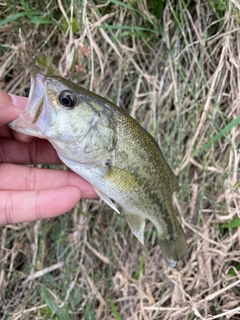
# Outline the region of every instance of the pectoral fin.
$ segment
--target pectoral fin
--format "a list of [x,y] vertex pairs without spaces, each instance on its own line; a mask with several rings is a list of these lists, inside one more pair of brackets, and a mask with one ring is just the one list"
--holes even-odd
[[110,198],[105,194],[98,189],[94,187],[93,187],[95,191],[104,202],[105,202],[114,210],[119,214],[120,214],[119,210],[116,207]]
[[105,179],[112,183],[117,184],[118,188],[122,189],[120,190],[130,191],[128,192],[133,191],[139,188],[141,185],[137,178],[131,173],[123,169],[113,166],[110,165],[108,169],[107,173],[104,177],[104,179]]
[[141,216],[134,214],[128,214],[130,213],[126,214],[128,223],[131,229],[134,234],[143,245],[144,243],[144,236],[145,222],[145,218],[142,218]]

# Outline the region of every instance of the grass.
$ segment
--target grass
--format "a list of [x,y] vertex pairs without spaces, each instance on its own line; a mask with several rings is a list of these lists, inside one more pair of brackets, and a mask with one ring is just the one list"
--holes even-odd
[[78,206],[64,216],[49,220],[3,227],[0,232],[0,318],[5,319],[109,319],[140,320],[161,319],[239,319],[240,267],[239,223],[240,211],[240,157],[239,153],[240,137],[239,121],[240,109],[239,82],[240,22],[240,7],[237,1],[129,1],[73,1],[69,0],[47,1],[22,1],[1,1],[0,37],[0,89],[27,97],[29,91],[30,75],[36,69],[43,73],[53,73],[66,77],[107,98],[123,108],[136,119],[156,138],[166,158],[179,177],[180,190],[174,197],[174,202],[185,230],[189,247],[188,263],[176,270],[169,268],[162,259],[153,226],[147,222],[145,237],[145,247],[141,245],[129,230],[124,215],[119,216],[98,200],[80,202]]

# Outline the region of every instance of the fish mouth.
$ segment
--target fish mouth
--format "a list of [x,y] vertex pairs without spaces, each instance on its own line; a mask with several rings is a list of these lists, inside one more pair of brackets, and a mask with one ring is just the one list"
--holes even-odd
[[44,76],[38,73],[35,77],[31,77],[31,84],[29,96],[27,104],[24,110],[21,114],[20,117],[23,121],[29,124],[35,124],[37,121],[40,115],[43,108],[43,102],[45,87],[46,80]]
[[10,128],[19,132],[36,136],[42,135],[39,127],[37,122],[43,110],[44,106],[44,95],[46,88],[46,77],[40,74],[36,74],[38,75],[31,77],[31,82],[30,91],[27,103],[25,108],[20,115],[19,118],[9,123]]

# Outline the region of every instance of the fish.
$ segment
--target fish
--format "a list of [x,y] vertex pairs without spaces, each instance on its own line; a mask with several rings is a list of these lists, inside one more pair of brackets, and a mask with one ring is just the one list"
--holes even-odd
[[9,127],[14,130],[25,134],[48,140],[55,149],[60,159],[73,171],[89,182],[102,200],[118,213],[117,204],[122,208],[126,215],[128,223],[133,233],[143,245],[144,242],[145,219],[150,220],[155,226],[163,256],[168,265],[175,268],[179,260],[185,259],[188,250],[185,235],[174,208],[172,198],[174,192],[179,190],[178,180],[165,159],[155,139],[134,119],[121,108],[104,98],[60,76],[48,76],[37,74],[31,78],[30,93],[26,107],[17,119],[9,123]]

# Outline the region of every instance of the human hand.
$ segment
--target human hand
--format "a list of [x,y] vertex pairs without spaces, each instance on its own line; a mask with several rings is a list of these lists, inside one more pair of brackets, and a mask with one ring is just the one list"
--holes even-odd
[[5,225],[15,223],[30,221],[58,216],[68,211],[76,205],[80,198],[96,198],[97,196],[90,184],[78,175],[70,171],[46,169],[40,169],[29,166],[23,166],[19,164],[57,164],[61,163],[54,149],[48,141],[31,137],[11,130],[7,125],[7,123],[17,118],[26,104],[27,100],[26,98],[10,95],[0,90],[0,225]]

